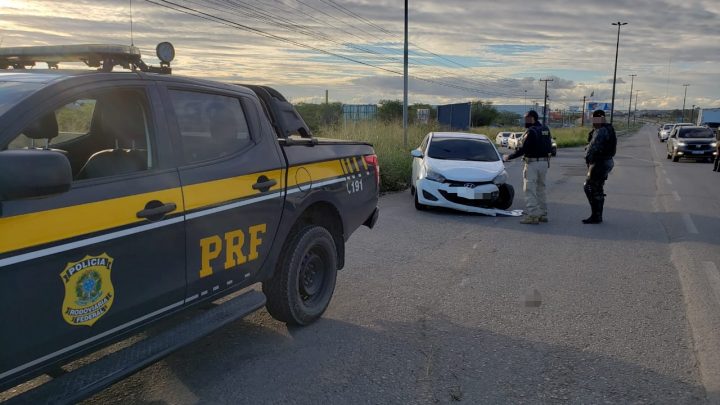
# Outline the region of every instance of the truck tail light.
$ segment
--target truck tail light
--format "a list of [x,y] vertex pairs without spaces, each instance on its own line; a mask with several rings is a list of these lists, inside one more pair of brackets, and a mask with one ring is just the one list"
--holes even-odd
[[375,176],[376,184],[379,189],[380,183],[380,168],[378,159],[377,155],[373,154],[374,155],[365,155],[364,158],[365,162],[370,166],[374,166],[375,170]]

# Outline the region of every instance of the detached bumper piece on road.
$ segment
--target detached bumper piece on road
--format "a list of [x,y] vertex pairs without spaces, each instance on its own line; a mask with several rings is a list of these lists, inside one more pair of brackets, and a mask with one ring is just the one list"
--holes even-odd
[[188,321],[105,357],[60,377],[7,401],[2,405],[29,404],[73,404],[154,363],[190,343],[233,321],[240,319],[264,306],[266,301],[264,293],[256,291],[250,291],[242,295],[215,307]]
[[497,185],[490,182],[473,183],[469,182],[467,183],[451,182],[441,183],[425,179],[422,179],[417,182],[417,198],[419,203],[423,205],[430,206],[447,208],[467,212],[476,213],[493,216],[501,215],[506,216],[518,216],[522,215],[522,210],[504,210],[492,207],[497,202],[500,197],[500,191]]

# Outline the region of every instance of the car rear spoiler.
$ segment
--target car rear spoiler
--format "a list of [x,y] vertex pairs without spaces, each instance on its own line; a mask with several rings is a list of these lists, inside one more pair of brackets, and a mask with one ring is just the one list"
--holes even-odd
[[277,133],[278,137],[286,139],[293,135],[298,135],[302,138],[313,138],[312,132],[292,104],[285,99],[283,95],[271,87],[254,85],[238,84],[251,90],[258,96]]

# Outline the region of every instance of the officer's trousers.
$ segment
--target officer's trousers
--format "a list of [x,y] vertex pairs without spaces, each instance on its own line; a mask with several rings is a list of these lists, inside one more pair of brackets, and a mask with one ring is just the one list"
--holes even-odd
[[547,215],[546,190],[546,178],[549,166],[549,162],[546,160],[537,161],[533,160],[531,161],[525,161],[523,176],[523,188],[526,200],[526,207],[525,211],[526,215],[531,216],[538,217]]
[[589,164],[586,180],[584,184],[584,190],[594,216],[602,216],[603,207],[605,198],[604,189],[605,182],[614,166],[614,162],[612,158],[609,159],[601,160],[590,165]]

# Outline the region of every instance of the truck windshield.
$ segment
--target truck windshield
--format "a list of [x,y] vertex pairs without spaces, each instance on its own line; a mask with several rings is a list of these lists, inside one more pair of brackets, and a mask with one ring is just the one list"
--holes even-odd
[[679,135],[680,138],[713,138],[714,134],[712,130],[708,128],[692,128],[694,129],[689,129],[681,131]]
[[451,160],[483,161],[488,162],[500,160],[496,152],[495,149],[489,141],[481,139],[459,138],[450,138],[434,137],[428,149],[428,157],[436,159]]
[[39,88],[42,84],[36,83],[18,82],[0,81],[0,114],[4,113],[30,93]]

